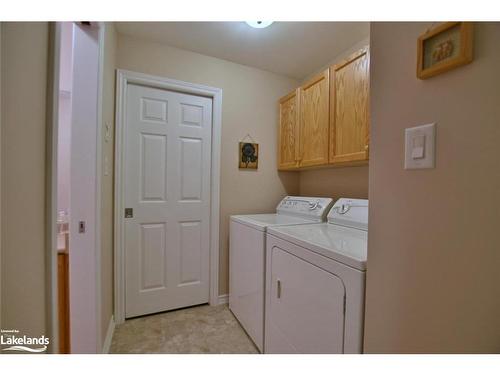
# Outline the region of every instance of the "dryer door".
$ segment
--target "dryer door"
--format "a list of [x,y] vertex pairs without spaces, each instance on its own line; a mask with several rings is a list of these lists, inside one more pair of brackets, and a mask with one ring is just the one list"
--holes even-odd
[[343,353],[344,331],[344,304],[345,288],[340,278],[275,246],[272,251],[270,300],[268,326],[266,326],[266,353]]

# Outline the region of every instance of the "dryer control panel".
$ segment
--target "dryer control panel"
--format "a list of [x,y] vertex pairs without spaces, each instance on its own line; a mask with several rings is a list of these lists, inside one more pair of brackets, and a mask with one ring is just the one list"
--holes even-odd
[[325,221],[328,212],[333,203],[332,198],[316,197],[287,196],[277,205],[277,213],[282,214],[307,218],[317,222]]

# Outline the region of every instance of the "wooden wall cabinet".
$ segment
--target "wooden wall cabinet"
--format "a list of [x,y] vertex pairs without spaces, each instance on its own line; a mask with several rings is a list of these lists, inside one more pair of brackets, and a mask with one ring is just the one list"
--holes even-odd
[[290,170],[298,168],[299,154],[298,125],[299,127],[299,89],[297,89],[279,100],[280,115],[279,130],[278,137],[279,141],[278,150],[278,170]]
[[334,65],[316,76],[291,93],[280,99],[280,112],[278,158],[278,170],[298,170],[326,166],[341,166],[366,164],[369,157],[369,48],[365,47],[342,62]]
[[299,91],[300,95],[300,103],[299,110],[300,114],[299,129],[299,167],[305,167],[323,165],[328,163],[329,153],[328,155],[329,119],[329,70],[327,69],[300,87]]
[[330,68],[330,130],[329,163],[334,164],[354,164],[358,162],[367,161],[369,156],[369,48],[364,48],[350,56],[347,60]]

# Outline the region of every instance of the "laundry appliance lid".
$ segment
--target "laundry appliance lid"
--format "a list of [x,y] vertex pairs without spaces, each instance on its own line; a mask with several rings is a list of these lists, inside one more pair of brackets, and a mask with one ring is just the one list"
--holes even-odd
[[251,226],[258,230],[265,231],[267,226],[292,225],[319,222],[324,222],[333,202],[332,198],[316,197],[290,196],[286,196],[281,200],[276,209],[276,214],[265,214],[237,215],[231,216],[231,220],[239,222],[243,224]]
[[325,223],[316,224],[276,227],[270,227],[268,230],[268,235],[272,235],[317,253],[362,271],[366,271],[367,253],[367,231],[336,225]]
[[311,219],[307,219],[300,217],[278,214],[255,214],[253,215],[235,215],[231,216],[231,220],[235,221],[261,231],[266,231],[266,228],[270,226],[282,226],[289,225],[308,224],[316,222]]

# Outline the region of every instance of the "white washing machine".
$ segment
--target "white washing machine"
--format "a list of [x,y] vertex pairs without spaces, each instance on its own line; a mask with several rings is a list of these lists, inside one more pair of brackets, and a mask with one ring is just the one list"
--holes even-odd
[[270,214],[240,215],[231,216],[230,223],[229,272],[229,307],[260,351],[263,352],[264,342],[264,313],[265,291],[265,272],[266,230],[271,227],[281,227],[291,225],[303,225],[324,222],[327,214],[333,202],[331,198],[302,197],[287,196],[278,204],[276,213]]
[[327,223],[281,227],[270,227],[267,233],[266,282],[265,353],[362,353],[364,309],[365,279],[367,252],[368,200],[340,198],[329,211]]

